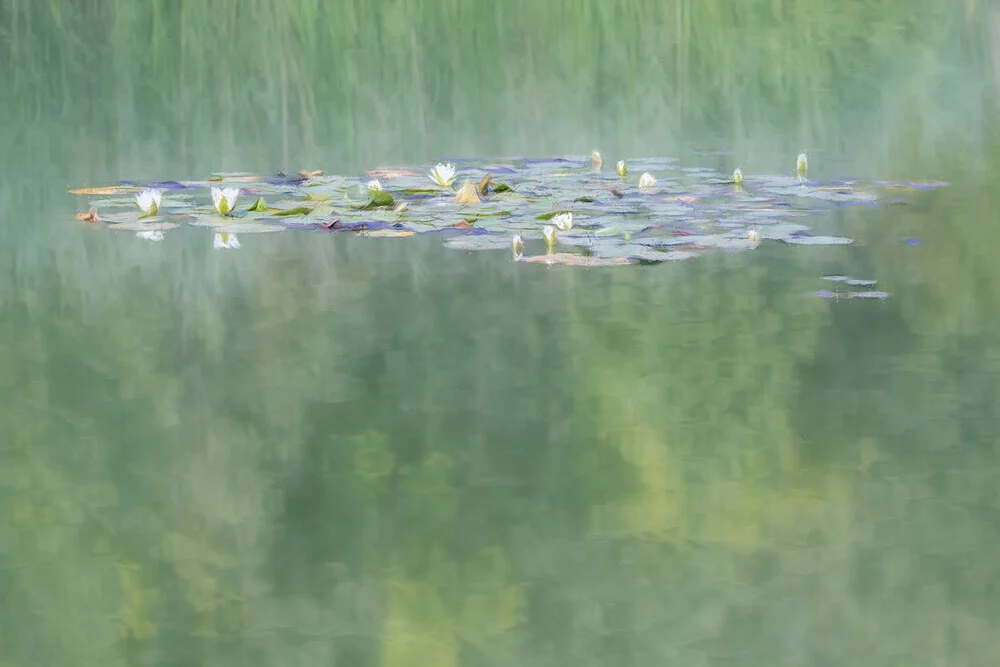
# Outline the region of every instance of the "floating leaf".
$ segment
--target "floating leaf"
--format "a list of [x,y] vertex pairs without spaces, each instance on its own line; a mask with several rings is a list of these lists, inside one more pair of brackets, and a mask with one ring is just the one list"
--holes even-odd
[[513,192],[513,189],[508,185],[504,183],[499,183],[494,186],[493,193],[498,194],[508,192]]
[[77,213],[74,217],[79,220],[87,222],[97,222],[102,220],[98,214],[98,209],[92,206],[86,214]]
[[522,261],[530,263],[537,263],[553,265],[577,266],[586,267],[601,267],[627,265],[633,263],[629,259],[620,257],[612,258],[601,258],[601,257],[567,253],[552,253],[554,254],[539,255],[524,257]]
[[538,220],[550,220],[559,215],[572,212],[568,210],[557,210],[537,215],[536,218]]
[[476,187],[476,191],[480,196],[484,196],[487,194],[491,179],[492,179],[492,173],[487,172],[480,180]]
[[834,282],[841,282],[851,286],[872,287],[877,284],[877,280],[868,280],[851,278],[850,276],[835,275],[823,276],[821,279]]
[[511,246],[511,242],[509,238],[505,236],[493,235],[465,235],[451,238],[444,242],[445,247],[452,249],[469,251],[506,249]]
[[467,204],[480,203],[480,199],[474,184],[470,182],[466,182],[459,190],[455,198],[455,202],[461,204]]
[[413,236],[415,232],[404,230],[382,229],[375,229],[371,230],[362,231],[362,235],[374,238],[397,238]]
[[307,215],[313,210],[308,207],[301,206],[290,209],[281,210],[274,213],[274,215],[278,217],[301,216]]
[[82,195],[100,195],[111,194],[130,193],[139,191],[141,188],[134,186],[112,185],[113,186],[91,187],[87,187],[68,190],[69,194]]
[[178,228],[180,225],[170,222],[152,222],[144,220],[137,220],[133,222],[125,222],[108,225],[107,228],[113,231],[128,231],[132,232],[149,231],[164,231]]
[[844,245],[853,243],[853,239],[844,237],[822,236],[791,236],[780,239],[786,243],[798,245]]
[[392,207],[394,204],[394,197],[389,193],[381,189],[369,188],[369,201],[363,208],[367,209],[383,207]]

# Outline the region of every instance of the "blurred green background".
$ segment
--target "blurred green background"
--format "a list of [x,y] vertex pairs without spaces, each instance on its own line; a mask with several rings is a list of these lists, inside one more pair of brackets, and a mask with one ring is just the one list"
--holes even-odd
[[[978,0],[770,0],[432,1],[96,0],[92,2],[0,0],[0,435],[0,667],[27,665],[838,665],[990,664],[999,651],[1000,509],[1000,339],[997,103],[1000,9]],[[596,148],[608,159],[676,155],[683,165],[788,174],[799,151],[809,152],[811,178],[944,179],[948,188],[900,195],[905,203],[837,209],[822,223],[858,241],[853,247],[813,248],[766,244],[753,253],[711,255],[672,265],[590,271],[510,263],[508,253],[465,254],[442,249],[440,238],[379,239],[292,232],[242,237],[238,252],[214,252],[206,230],[180,229],[156,244],[73,221],[86,202],[65,189],[135,179],[203,178],[217,170],[362,172],[382,165],[427,165],[445,157],[585,154]],[[875,279],[894,295],[885,302],[816,300],[830,272]]]

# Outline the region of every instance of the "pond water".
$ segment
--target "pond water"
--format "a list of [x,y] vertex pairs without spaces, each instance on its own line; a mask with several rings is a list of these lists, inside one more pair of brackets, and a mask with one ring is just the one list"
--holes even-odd
[[[1000,57],[1000,14],[982,2],[745,2],[724,11],[715,3],[604,0],[581,10],[578,3],[338,2],[51,2],[0,5],[0,155],[0,402],[0,665],[836,665],[989,664],[1000,649],[1000,461],[1000,248],[996,72]],[[118,184],[158,184],[165,193],[157,217],[139,219],[133,190],[94,190]],[[479,204],[456,204],[453,191],[489,172],[514,193],[488,192]],[[372,177],[409,208],[359,211]],[[211,186],[243,189],[232,222],[211,213]],[[541,229],[569,209],[574,222],[547,251]],[[449,191],[427,177],[432,166],[450,160],[460,174]],[[245,211],[259,193],[275,209],[308,205],[308,216]],[[303,170],[325,172],[289,186],[264,179]],[[808,177],[796,176],[797,154],[808,154]],[[525,241],[521,262],[510,251],[514,233]],[[78,220],[93,204],[106,221]],[[653,189],[637,187],[644,170],[657,178]],[[590,151],[602,151],[603,169],[592,171]],[[631,165],[624,180],[613,172],[619,158]]]

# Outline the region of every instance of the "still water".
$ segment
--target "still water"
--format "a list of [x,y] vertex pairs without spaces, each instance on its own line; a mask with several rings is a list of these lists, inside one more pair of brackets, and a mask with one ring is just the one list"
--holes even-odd
[[[1000,54],[1000,15],[985,3],[932,1],[702,3],[605,0],[600,3],[330,2],[42,2],[0,2],[0,308],[0,665],[988,665],[1000,651],[1000,404],[1000,244],[995,54]],[[82,205],[66,188],[137,179],[205,178],[215,170],[322,170],[350,175],[401,162],[426,167],[446,156],[586,154],[597,147],[611,160],[656,155],[725,172],[791,174],[797,152],[809,151],[811,177],[941,180],[949,186],[870,206],[839,207],[821,220],[825,230],[855,239],[853,246],[802,248],[767,242],[751,253],[709,253],[683,263],[592,269],[512,263],[509,252],[458,253],[433,234],[393,240],[300,231],[242,236],[240,250],[214,250],[208,230],[182,227],[156,244],[73,220]],[[885,300],[817,299],[831,273],[877,280]]]

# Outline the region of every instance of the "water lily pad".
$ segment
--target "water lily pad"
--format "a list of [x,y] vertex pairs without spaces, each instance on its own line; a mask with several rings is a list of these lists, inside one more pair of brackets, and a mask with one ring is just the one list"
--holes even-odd
[[[830,223],[815,224],[837,207],[850,204],[883,205],[906,198],[905,190],[924,186],[907,181],[813,180],[788,175],[746,174],[743,189],[734,188],[731,175],[706,166],[680,165],[675,158],[627,158],[628,176],[618,178],[609,155],[602,169],[594,169],[589,154],[551,158],[499,158],[451,160],[466,190],[432,186],[429,173],[434,164],[373,169],[366,178],[305,172],[297,175],[260,175],[244,172],[221,172],[204,179],[128,182],[70,190],[73,194],[99,197],[88,204],[101,213],[75,213],[78,219],[119,229],[150,229],[149,224],[187,225],[243,233],[295,230],[362,233],[374,238],[445,232],[445,246],[459,250],[492,250],[508,252],[511,236],[519,233],[526,243],[540,240],[542,227],[561,213],[573,211],[573,227],[556,232],[560,252],[524,261],[584,265],[660,262],[694,257],[705,252],[751,251],[762,242],[779,240],[790,245],[847,245],[852,239],[820,234]],[[209,207],[211,186],[231,182],[252,204],[223,217]],[[134,196],[144,186],[167,191],[155,217],[140,220]],[[844,288],[873,288],[877,282],[844,276],[837,280]],[[657,179],[653,190],[637,189],[638,175],[647,172]],[[392,194],[382,187],[391,180]]]
[[823,276],[821,279],[834,282],[840,282],[850,286],[871,287],[875,286],[877,284],[877,280],[856,279],[848,276],[838,275],[831,275],[829,276]]
[[853,243],[853,239],[844,237],[824,236],[809,236],[801,235],[799,236],[791,236],[780,239],[786,243],[797,245],[844,245]]
[[222,233],[239,234],[270,233],[284,231],[283,227],[275,225],[263,224],[260,222],[242,222],[236,221],[227,223],[220,221],[217,225],[213,227],[214,231]]
[[413,236],[416,232],[404,229],[367,229],[363,230],[360,230],[360,235],[369,237],[375,239],[400,239],[409,236]]
[[300,206],[290,209],[280,210],[273,213],[277,217],[300,216],[310,215],[312,209],[304,206]]
[[163,221],[155,222],[135,220],[137,221],[115,223],[117,224],[110,224],[106,227],[113,231],[127,231],[131,232],[150,231],[165,231],[178,228],[180,225],[176,223]]
[[444,242],[445,247],[452,249],[469,251],[509,249],[511,246],[511,238],[507,236],[489,235],[465,235],[451,238]]
[[603,258],[601,257],[567,253],[556,253],[552,254],[529,256],[523,257],[522,261],[530,263],[537,263],[551,265],[577,266],[584,267],[602,267],[626,265],[633,263],[632,260],[623,257],[611,258]]

